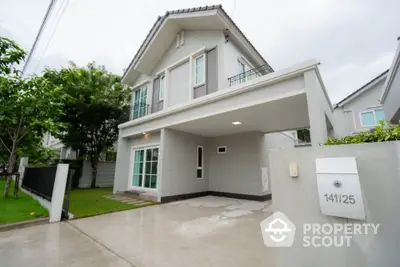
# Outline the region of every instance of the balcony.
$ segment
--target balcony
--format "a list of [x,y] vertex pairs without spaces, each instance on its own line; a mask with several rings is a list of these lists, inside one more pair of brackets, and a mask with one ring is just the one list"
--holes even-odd
[[268,64],[266,64],[258,67],[228,78],[230,86],[231,87],[235,85],[241,84],[248,81],[255,79],[258,77],[265,75],[272,72],[272,70]]
[[137,102],[139,103],[135,103],[131,108],[131,120],[134,120],[142,117],[147,115],[151,113],[150,107],[151,106],[144,102]]

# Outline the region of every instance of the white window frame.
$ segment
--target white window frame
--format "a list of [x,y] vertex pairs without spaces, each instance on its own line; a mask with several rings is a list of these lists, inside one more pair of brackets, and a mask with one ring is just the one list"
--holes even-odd
[[[204,177],[204,147],[202,146],[197,146],[196,151],[197,155],[197,159],[196,163],[197,167],[196,172],[196,178],[199,179],[203,179]],[[201,160],[202,166],[199,166],[199,149],[200,147],[202,152],[201,155]],[[197,177],[197,171],[200,170],[201,170],[201,177]]]
[[[164,74],[160,76],[159,81],[159,101],[163,101],[164,99],[166,84],[165,74]],[[162,91],[163,89],[162,93],[163,91],[162,97],[161,94],[161,81],[163,81],[163,86]]]
[[[378,108],[376,109],[366,110],[359,113],[360,123],[361,126],[364,127],[373,127],[379,125],[379,122],[377,121],[375,112],[377,111],[381,111],[382,109],[384,112],[383,108]],[[372,112],[374,120],[374,123],[376,124],[368,125],[364,125],[363,122],[362,118],[362,114],[367,113],[369,113]]]
[[177,49],[180,45],[180,33],[177,33],[176,38],[176,47]]
[[[240,64],[244,66],[244,71],[237,74],[238,75],[245,73],[250,70],[254,69],[254,66],[242,55],[238,57],[237,56],[237,60],[238,64]],[[247,76],[244,77],[240,79],[241,83],[245,82],[249,80],[252,80]]]
[[239,57],[237,60],[238,65],[239,63],[240,65],[240,67],[241,69],[243,66],[244,70],[243,72],[243,68],[238,74],[242,74],[240,73],[246,72],[246,65],[242,60],[241,61]]
[[135,186],[133,185],[134,163],[135,151],[140,150],[145,150],[145,152],[144,159],[145,159],[146,154],[146,150],[151,149],[158,148],[159,154],[160,152],[160,144],[158,143],[150,143],[146,145],[132,146],[131,149],[130,161],[129,165],[130,171],[129,169],[128,189],[140,190],[150,192],[157,192],[159,188],[159,172],[158,172],[160,164],[160,158],[158,158],[157,167],[157,177],[156,188],[148,188],[144,187],[145,164],[145,160],[143,163],[143,174],[141,178],[142,180],[142,186]]
[[[204,85],[206,80],[206,53],[203,53],[199,55],[195,57],[194,56],[193,63],[193,73],[194,85],[192,86],[196,87]],[[196,83],[197,70],[196,61],[201,57],[203,57],[203,78],[201,82]]]
[[180,34],[180,46],[183,46],[184,44],[184,31],[181,31]]

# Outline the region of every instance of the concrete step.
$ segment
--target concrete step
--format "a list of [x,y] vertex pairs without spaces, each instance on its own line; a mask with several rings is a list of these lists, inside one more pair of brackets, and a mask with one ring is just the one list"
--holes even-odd
[[154,202],[157,202],[157,196],[156,194],[143,191],[132,190],[129,190],[125,191],[117,193],[117,195],[128,199],[128,198],[132,199],[136,199]]
[[157,196],[153,194],[149,193],[143,193],[138,196],[139,199],[153,202],[157,202]]

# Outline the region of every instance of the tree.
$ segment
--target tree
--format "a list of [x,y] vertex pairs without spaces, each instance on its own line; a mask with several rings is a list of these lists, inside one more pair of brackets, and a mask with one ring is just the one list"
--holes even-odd
[[98,66],[93,62],[82,68],[77,67],[73,62],[69,67],[58,70],[53,70],[49,69],[45,70],[44,77],[53,83],[55,87],[60,86],[66,96],[62,109],[66,112],[59,118],[64,128],[57,137],[67,146],[78,152],[80,156],[87,155],[91,161],[92,173],[91,187],[94,188],[96,184],[97,170],[100,155],[114,146],[118,138],[118,125],[127,120],[129,112],[130,98],[131,91],[129,87],[125,86],[120,83],[120,76],[109,73],[104,66]]
[[[13,172],[17,155],[17,152],[25,137],[32,135],[41,138],[45,132],[53,132],[57,131],[57,123],[53,120],[59,117],[62,112],[61,106],[59,102],[62,98],[61,91],[57,88],[50,87],[47,81],[40,77],[34,77],[23,79],[17,75],[13,77],[0,77],[0,124],[7,137],[0,136],[0,140],[5,149],[9,153],[8,166],[8,173]],[[4,194],[4,198],[8,196],[10,177],[8,177]]]
[[18,74],[18,71],[16,67],[17,64],[21,63],[24,58],[26,54],[24,50],[19,47],[15,42],[6,38],[0,36],[0,75],[2,76],[12,74]]
[[[48,131],[55,132],[57,128],[57,124],[53,119],[59,117],[62,112],[60,102],[62,99],[61,89],[57,88],[51,87],[49,82],[41,77],[34,76],[27,78],[21,77],[16,65],[20,63],[25,55],[25,52],[12,41],[5,38],[0,38],[0,123],[1,127],[0,142],[4,153],[8,159],[8,173],[13,173],[16,161],[17,153],[28,140],[37,140],[43,138],[43,133]],[[8,197],[9,188],[11,177],[8,175],[3,197]]]

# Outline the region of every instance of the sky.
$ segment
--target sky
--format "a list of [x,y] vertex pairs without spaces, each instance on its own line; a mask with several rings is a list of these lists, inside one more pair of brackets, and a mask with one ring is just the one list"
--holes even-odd
[[[103,64],[112,72],[121,75],[145,38],[158,16],[163,15],[165,11],[206,5],[222,4],[225,10],[272,67],[276,70],[314,58],[321,62],[320,70],[329,95],[334,104],[343,98],[389,68],[398,44],[397,39],[400,34],[400,0],[394,0],[167,0],[70,0],[68,4],[63,6],[64,0],[58,0],[54,8],[47,27],[27,69],[27,73],[40,73],[45,66],[56,68],[67,65],[70,60],[82,66],[91,61]],[[31,48],[50,1],[46,0],[0,0],[0,35],[11,38],[27,51]]]

